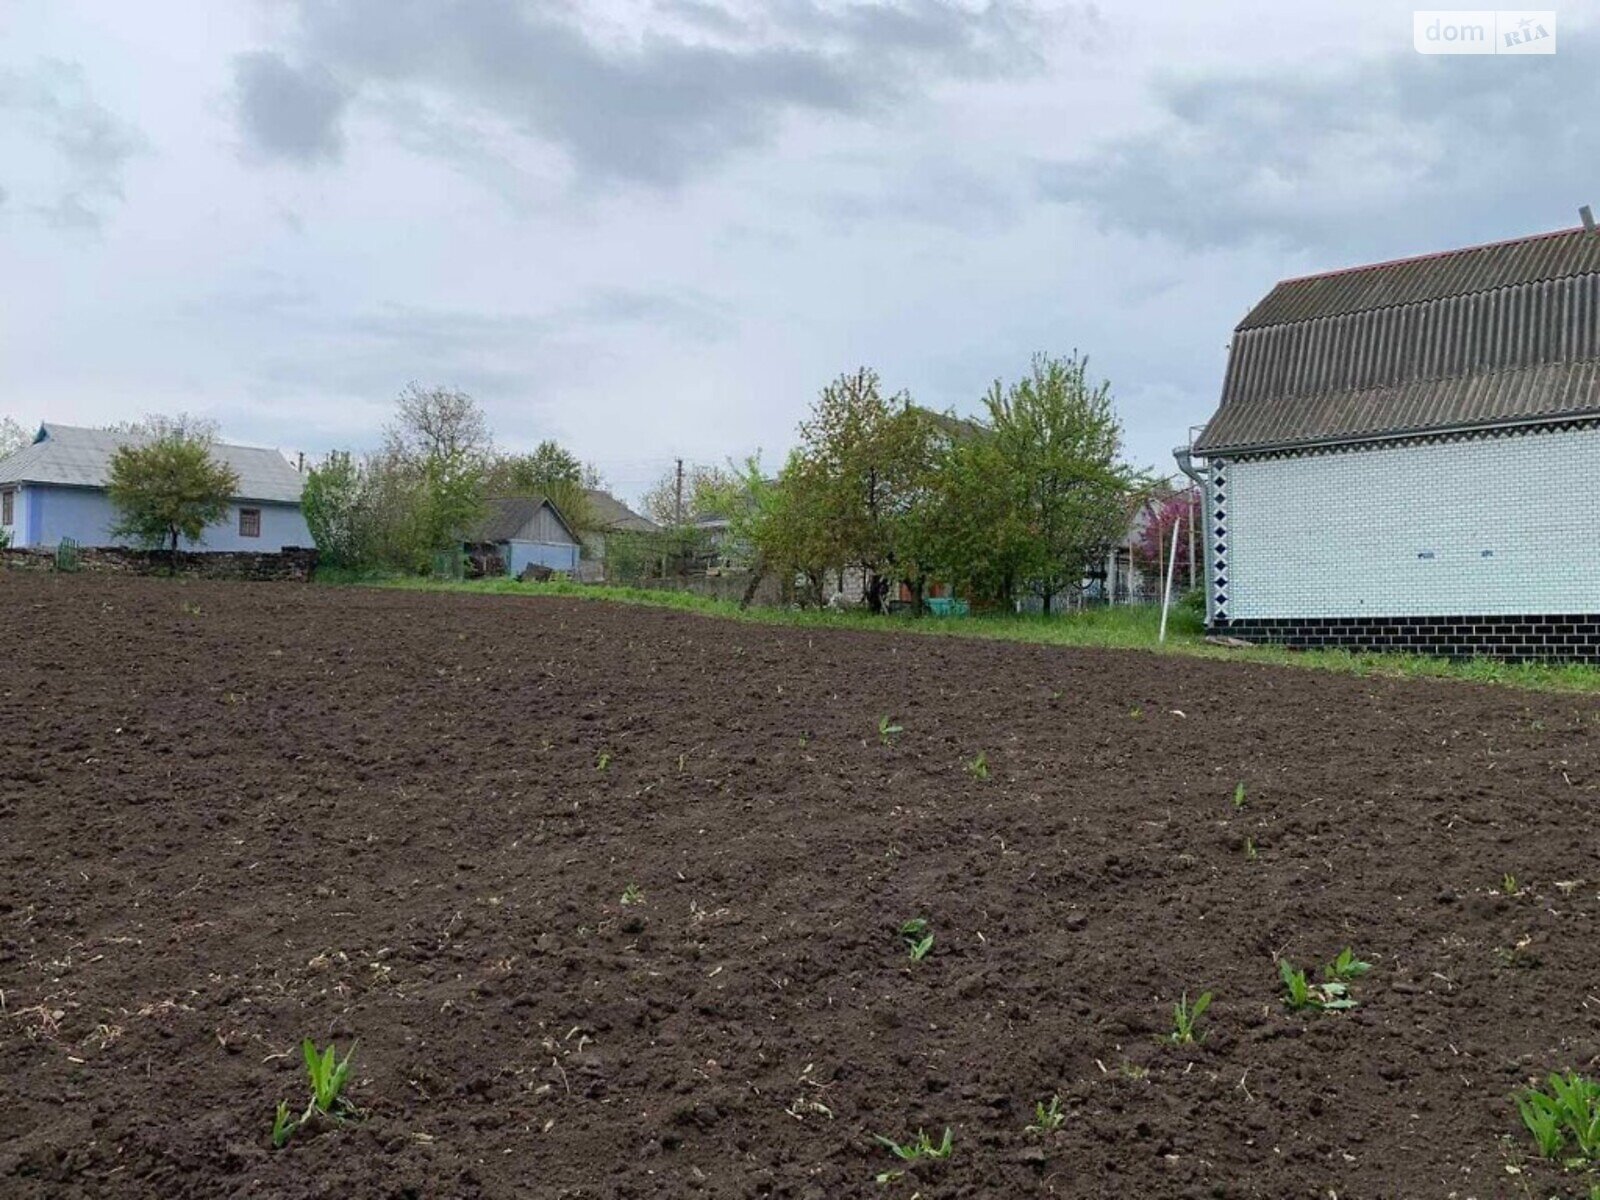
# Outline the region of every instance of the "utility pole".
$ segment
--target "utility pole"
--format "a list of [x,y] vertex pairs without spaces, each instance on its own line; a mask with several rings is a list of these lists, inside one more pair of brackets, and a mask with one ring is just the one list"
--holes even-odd
[[675,524],[679,526],[683,525],[683,460],[679,457],[676,461],[675,504]]

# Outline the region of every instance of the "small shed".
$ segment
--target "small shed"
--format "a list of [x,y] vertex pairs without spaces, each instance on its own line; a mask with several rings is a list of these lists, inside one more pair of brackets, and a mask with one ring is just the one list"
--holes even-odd
[[489,499],[486,503],[486,514],[482,522],[466,539],[467,547],[492,548],[505,563],[508,574],[518,577],[526,567],[537,565],[570,573],[577,568],[580,551],[580,539],[551,500],[542,494]]

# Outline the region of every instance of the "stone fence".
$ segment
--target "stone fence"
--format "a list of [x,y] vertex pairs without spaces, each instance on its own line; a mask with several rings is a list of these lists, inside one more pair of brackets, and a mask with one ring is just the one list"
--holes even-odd
[[[279,552],[231,551],[205,552],[180,552],[177,556],[177,573],[192,577],[210,579],[308,582],[316,565],[317,553],[315,549],[287,548]],[[167,574],[172,568],[172,556],[166,552],[107,547],[79,547],[76,552],[76,570],[92,573],[150,575]],[[56,550],[0,549],[0,568],[30,570],[55,570],[57,563]]]

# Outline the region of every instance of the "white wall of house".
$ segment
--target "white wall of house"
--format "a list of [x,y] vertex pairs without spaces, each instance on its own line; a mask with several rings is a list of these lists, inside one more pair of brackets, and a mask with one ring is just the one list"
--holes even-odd
[[1600,429],[1583,429],[1225,463],[1226,615],[1231,620],[1294,617],[1600,613]]
[[[105,492],[92,489],[26,484],[19,487],[16,502],[16,521],[12,531],[12,546],[52,549],[69,536],[83,546],[129,545],[127,539],[113,538],[110,531],[117,521],[116,513]],[[276,552],[286,547],[312,547],[313,540],[299,507],[293,504],[244,502],[231,505],[226,519],[207,528],[200,543],[182,543],[183,550]],[[245,537],[240,534],[239,508],[254,508],[260,511],[260,537]]]

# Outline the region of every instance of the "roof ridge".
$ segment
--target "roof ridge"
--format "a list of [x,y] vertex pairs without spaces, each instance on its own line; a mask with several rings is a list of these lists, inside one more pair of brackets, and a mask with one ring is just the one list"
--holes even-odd
[[[128,438],[144,436],[134,431],[118,429],[101,426],[90,426],[70,424],[61,422],[41,421],[40,428],[47,431],[52,430],[67,431],[116,438]],[[282,459],[284,453],[277,447],[254,445],[224,440],[220,436],[211,440],[212,445],[229,449],[275,454]]]
[[1350,266],[1286,277],[1278,281],[1278,286],[1288,284],[1384,269],[1411,263],[1457,256],[1477,251],[1524,243],[1528,243],[1586,231],[1583,225],[1497,240],[1451,249],[1404,256],[1372,263]]

